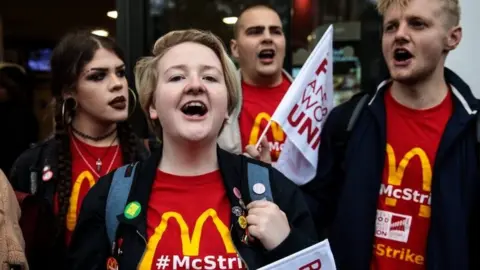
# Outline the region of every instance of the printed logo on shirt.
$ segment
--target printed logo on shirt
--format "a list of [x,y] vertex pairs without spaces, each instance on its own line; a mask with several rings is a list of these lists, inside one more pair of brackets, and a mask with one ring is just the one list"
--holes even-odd
[[[202,269],[211,270],[217,269],[221,270],[236,269],[243,269],[243,264],[240,258],[236,257],[212,256],[208,256],[200,258],[193,258],[188,256],[170,255],[162,255],[156,259],[155,265],[155,269],[159,270],[174,269],[193,269],[198,270]],[[145,268],[139,268],[143,270]]]
[[375,236],[381,238],[387,239],[399,242],[407,243],[409,235],[412,222],[412,216],[403,215],[387,211],[377,210],[376,225]]
[[377,256],[380,256],[388,258],[402,261],[415,264],[422,265],[424,264],[424,256],[417,254],[410,249],[408,248],[401,248],[397,249],[391,246],[383,244],[376,244],[378,245],[374,245],[374,251]]
[[[431,202],[431,190],[432,168],[428,157],[423,149],[418,147],[413,148],[405,154],[398,164],[393,146],[387,143],[386,149],[388,160],[388,185],[381,184],[380,195],[386,195],[385,204],[389,206],[395,207],[398,200],[412,201],[419,204],[419,209],[418,216],[426,218],[430,218],[431,210],[430,206]],[[403,177],[404,179],[404,173],[408,165],[416,155],[417,156],[422,168],[422,190],[420,191],[408,188],[401,188]]]
[[[277,159],[283,147],[285,138],[285,134],[281,128],[277,123],[273,122],[272,121],[269,133],[270,131],[273,136],[273,142],[269,142],[271,152]],[[248,144],[253,145],[257,143],[262,131],[260,126],[264,120],[266,125],[271,119],[271,117],[267,112],[262,112],[256,115],[251,131]]]
[[75,228],[77,221],[78,216],[77,215],[77,209],[80,208],[79,197],[80,191],[82,186],[85,181],[87,181],[90,189],[96,184],[95,178],[90,171],[86,170],[79,174],[74,183],[71,194],[70,198],[69,207],[66,218],[66,226],[68,231],[72,232]]
[[426,205],[431,205],[431,198],[430,194],[423,194],[415,189],[407,188],[402,189],[392,185],[387,185],[381,184],[380,193],[380,195],[384,195],[388,197],[393,199],[397,199],[407,201],[412,201],[419,204]]
[[[162,215],[160,224],[155,228],[155,232],[148,241],[147,248],[141,261],[139,269],[145,270],[156,269],[162,270],[167,269],[240,269],[244,268],[242,260],[238,256],[230,236],[230,230],[222,221],[218,216],[216,210],[209,208],[200,215],[196,222],[192,233],[190,233],[190,229],[183,218],[182,215],[174,211],[166,212]],[[199,257],[200,243],[203,227],[205,223],[209,218],[214,224],[223,242],[226,254],[232,256],[211,256]],[[167,229],[169,218],[175,219],[180,227],[180,231],[184,233],[179,240],[182,244],[182,255],[162,255],[157,258],[154,258],[158,246],[163,236]],[[156,265],[152,269],[152,264]]]

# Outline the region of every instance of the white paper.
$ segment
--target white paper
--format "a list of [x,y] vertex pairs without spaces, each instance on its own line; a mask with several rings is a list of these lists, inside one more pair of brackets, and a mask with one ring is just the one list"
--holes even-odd
[[314,270],[318,269],[327,270],[336,270],[333,254],[332,254],[328,240],[325,240],[315,245],[305,249],[298,252],[266,266],[258,269],[259,270],[283,270],[281,269],[290,270]]

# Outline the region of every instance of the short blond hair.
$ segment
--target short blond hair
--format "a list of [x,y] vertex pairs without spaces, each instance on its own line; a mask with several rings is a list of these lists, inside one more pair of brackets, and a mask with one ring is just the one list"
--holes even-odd
[[240,90],[238,87],[237,77],[235,73],[235,66],[229,57],[222,41],[217,36],[210,32],[194,29],[171,31],[157,40],[154,45],[152,50],[153,56],[143,57],[137,62],[134,71],[136,88],[139,94],[139,100],[141,107],[146,114],[149,126],[158,137],[162,139],[162,128],[158,119],[154,120],[149,117],[149,109],[153,102],[154,94],[158,81],[157,65],[159,61],[165,54],[168,50],[177,45],[187,42],[192,42],[200,44],[212,49],[219,59],[221,63],[225,80],[228,96],[228,101],[227,105],[229,116],[233,111],[239,101]]
[[[449,26],[455,26],[459,25],[460,21],[460,16],[461,12],[460,9],[459,0],[436,0],[443,3],[443,8],[446,12],[449,18]],[[394,4],[398,5],[402,8],[406,8],[411,0],[378,0],[377,4],[377,8],[380,14],[384,15],[389,7]]]

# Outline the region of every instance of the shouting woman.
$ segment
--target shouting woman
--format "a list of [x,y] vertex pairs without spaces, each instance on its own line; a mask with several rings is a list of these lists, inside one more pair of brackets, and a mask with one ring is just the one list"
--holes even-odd
[[[221,129],[237,104],[239,94],[234,69],[221,41],[213,34],[196,30],[170,32],[155,42],[152,56],[138,61],[135,72],[137,88],[140,92],[140,104],[149,117],[151,126],[162,142],[160,149],[144,162],[124,167],[103,177],[86,197],[72,241],[69,252],[69,269],[138,269],[172,269],[256,269],[314,244],[316,239],[314,225],[302,196],[295,185],[270,166],[240,155],[235,155],[220,149],[216,142]],[[253,166],[263,172],[267,172],[271,181],[249,184],[250,180],[259,182],[261,177],[249,177],[246,167]],[[125,182],[126,177],[132,180],[131,187],[126,194],[122,205],[118,208],[119,203],[112,203],[122,192],[115,186]],[[119,221],[118,226],[111,226],[111,215]],[[116,205],[119,211],[109,214]],[[260,200],[253,195],[266,195]],[[255,193],[249,193],[252,186]]]

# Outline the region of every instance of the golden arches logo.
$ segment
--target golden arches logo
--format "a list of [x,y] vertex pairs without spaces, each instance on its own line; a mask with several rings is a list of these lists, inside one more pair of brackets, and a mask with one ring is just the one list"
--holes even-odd
[[84,171],[76,178],[71,194],[69,207],[66,219],[66,226],[69,231],[73,231],[76,225],[77,221],[77,212],[79,196],[80,190],[82,185],[85,180],[87,180],[89,184],[89,188],[92,188],[96,183],[94,178],[90,171]]
[[[250,145],[253,145],[257,143],[261,131],[260,128],[261,124],[264,119],[267,123],[271,120],[271,116],[268,113],[262,112],[258,114],[257,115],[250,133],[249,142]],[[285,137],[285,135],[283,131],[277,123],[273,122],[272,123],[270,128],[273,135],[273,139],[276,141],[283,141]]]
[[165,232],[170,218],[174,218],[180,226],[182,247],[183,256],[198,256],[202,231],[204,224],[209,217],[212,219],[223,241],[227,253],[237,253],[231,240],[229,228],[221,221],[214,209],[209,208],[200,215],[195,224],[192,236],[190,237],[190,231],[188,226],[183,218],[179,213],[171,211],[172,212],[165,212],[162,216],[160,224],[155,228],[154,235],[152,235],[148,241],[146,250],[141,261],[139,269],[150,270],[157,247]]
[[[413,148],[407,152],[397,165],[395,153],[393,147],[387,143],[386,149],[388,160],[388,184],[394,186],[400,186],[402,182],[404,175],[405,170],[412,159],[417,155],[421,163],[422,173],[422,191],[430,193],[431,191],[432,169],[429,158],[423,149],[418,147]],[[418,215],[422,217],[430,217],[430,212],[431,210],[429,205],[425,205],[421,204]],[[394,198],[388,197],[385,199],[385,203],[390,206],[395,206],[397,201],[398,200]]]

